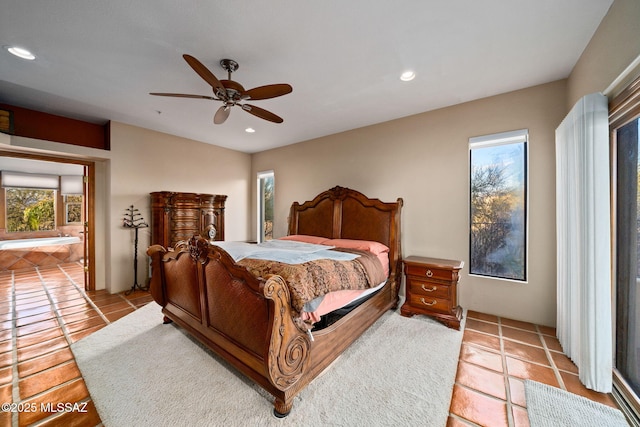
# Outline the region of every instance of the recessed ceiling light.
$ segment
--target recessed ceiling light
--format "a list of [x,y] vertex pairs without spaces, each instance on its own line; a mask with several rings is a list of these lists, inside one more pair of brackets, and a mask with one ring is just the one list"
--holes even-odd
[[255,133],[255,129],[254,129],[250,127],[249,127],[245,129],[245,132],[250,133]]
[[14,46],[6,46],[7,51],[14,55],[23,59],[32,60],[36,59],[35,55],[28,50],[20,47]]
[[410,81],[414,79],[415,77],[415,73],[412,71],[406,71],[401,74],[400,79],[403,81]]

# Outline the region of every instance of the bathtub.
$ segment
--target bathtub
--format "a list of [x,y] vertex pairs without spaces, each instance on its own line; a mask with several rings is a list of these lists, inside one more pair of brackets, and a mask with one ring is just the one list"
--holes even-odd
[[34,247],[57,245],[63,245],[79,243],[81,242],[80,238],[75,236],[69,236],[65,237],[56,237],[38,238],[26,239],[6,240],[0,241],[0,250],[9,249],[36,248]]
[[47,267],[67,263],[81,261],[84,257],[84,246],[81,238],[69,236],[70,237],[55,237],[7,240],[0,241],[0,271],[15,270],[38,267]]

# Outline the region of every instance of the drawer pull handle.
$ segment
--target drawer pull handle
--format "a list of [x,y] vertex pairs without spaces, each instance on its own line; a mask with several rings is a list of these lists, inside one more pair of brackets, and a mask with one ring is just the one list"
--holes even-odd
[[426,276],[430,278],[431,276],[432,278],[433,274],[431,270],[429,268],[426,272]]
[[436,304],[437,302],[437,300],[433,300],[432,302],[426,302],[424,298],[422,298],[420,299],[423,304],[427,306],[432,306]]
[[423,290],[427,292],[432,292],[437,290],[437,288],[436,286],[432,286],[431,288],[424,287],[426,286],[423,284],[421,284],[422,291]]

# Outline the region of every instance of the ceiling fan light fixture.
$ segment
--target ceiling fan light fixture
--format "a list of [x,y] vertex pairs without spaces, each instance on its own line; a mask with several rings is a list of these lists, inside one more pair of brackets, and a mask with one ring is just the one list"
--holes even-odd
[[404,81],[410,81],[414,79],[415,78],[415,74],[413,71],[409,70],[404,72],[403,72],[400,77],[401,80]]
[[5,46],[5,49],[10,53],[20,58],[28,60],[35,60],[36,56],[33,53],[26,49],[16,46]]
[[250,133],[254,133],[256,132],[255,129],[254,129],[250,127],[249,127],[245,129],[245,132]]

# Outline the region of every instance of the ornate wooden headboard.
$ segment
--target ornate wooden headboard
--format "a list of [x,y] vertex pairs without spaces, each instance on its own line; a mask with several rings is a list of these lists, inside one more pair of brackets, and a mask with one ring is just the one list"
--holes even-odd
[[400,226],[402,198],[398,198],[396,202],[383,202],[378,199],[372,199],[357,191],[343,187],[337,186],[316,196],[313,200],[302,203],[295,202],[291,205],[288,234],[302,234],[333,238],[376,241],[385,245],[390,248],[389,258],[392,273],[400,272],[401,252]]

